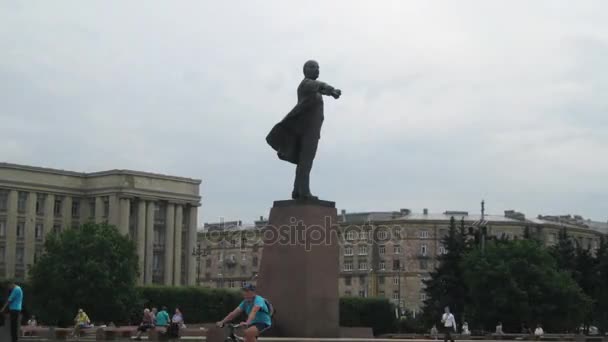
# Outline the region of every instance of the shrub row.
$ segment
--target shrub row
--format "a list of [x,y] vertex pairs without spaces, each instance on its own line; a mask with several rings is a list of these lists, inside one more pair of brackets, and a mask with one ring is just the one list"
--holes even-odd
[[[214,322],[220,320],[240,303],[242,294],[237,290],[216,289],[197,287],[181,287],[145,286],[137,288],[140,306],[136,308],[124,308],[130,312],[131,322],[115,322],[122,323],[138,324],[142,315],[142,308],[160,307],[166,306],[170,311],[170,315],[177,307],[183,312],[186,322]],[[346,297],[340,299],[340,325],[351,327],[361,326],[372,327],[375,335],[394,331],[397,325],[395,317],[394,308],[387,299],[371,298]],[[24,292],[24,307],[23,316],[24,322],[30,317],[30,312],[32,293],[29,292],[27,284],[21,285]],[[0,282],[0,300],[4,303],[8,295],[7,282]],[[95,317],[90,318],[95,322]],[[4,315],[0,315],[1,321]]]

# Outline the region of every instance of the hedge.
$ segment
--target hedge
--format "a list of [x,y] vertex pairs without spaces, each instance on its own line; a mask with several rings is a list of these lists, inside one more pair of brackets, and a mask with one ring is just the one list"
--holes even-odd
[[155,286],[146,286],[137,288],[143,302],[141,306],[150,308],[155,306],[160,310],[161,306],[166,306],[171,311],[170,316],[175,308],[179,308],[182,312],[186,322],[214,322],[222,319],[239,304],[242,299],[239,291],[220,289],[216,289],[197,287],[177,287]]
[[375,335],[392,332],[396,326],[396,319],[393,305],[386,298],[372,298],[350,297],[345,297],[340,299],[340,326],[354,327],[358,326],[365,327],[372,327]]
[[[176,307],[181,310],[187,323],[214,322],[220,320],[237,306],[242,300],[240,291],[236,290],[216,289],[197,287],[144,286],[136,288],[140,299],[140,306],[136,308],[124,308],[132,313],[131,324],[138,324],[141,319],[143,308],[157,307],[160,311],[161,306],[165,306],[172,312]],[[379,298],[344,297],[340,299],[340,326],[356,327],[363,326],[372,327],[375,335],[391,332],[397,328],[397,322],[395,317],[394,308],[387,299]],[[33,294],[29,292],[27,284],[20,284],[24,291],[24,304],[23,319],[25,324],[30,315],[30,305]],[[0,282],[0,300],[4,303],[8,295],[7,282]],[[3,315],[0,315],[0,323],[3,319]],[[90,318],[95,322],[95,317]]]
[[[146,307],[158,307],[167,306],[171,311],[177,306],[183,312],[186,322],[214,322],[221,319],[238,305],[242,299],[239,291],[193,287],[179,287],[147,286],[138,288],[140,295],[144,299]],[[394,331],[397,325],[393,306],[387,299],[379,298],[344,297],[340,299],[340,325],[352,327],[359,326],[372,327],[375,335],[386,333]]]

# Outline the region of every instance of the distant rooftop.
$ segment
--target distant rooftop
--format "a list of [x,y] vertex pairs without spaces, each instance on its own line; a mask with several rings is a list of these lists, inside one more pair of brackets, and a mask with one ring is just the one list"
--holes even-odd
[[[347,223],[378,222],[389,221],[405,221],[409,220],[416,221],[448,221],[453,217],[458,221],[463,220],[470,223],[481,222],[482,218],[481,214],[470,214],[466,211],[452,210],[448,210],[441,213],[429,213],[428,209],[423,209],[423,213],[415,213],[408,209],[401,209],[398,211],[382,211],[360,212],[349,213],[343,209],[339,215],[339,221]],[[599,222],[586,219],[579,215],[539,215],[535,218],[527,219],[525,214],[512,210],[505,210],[504,215],[488,214],[484,215],[483,220],[489,223],[505,223],[512,222],[514,223],[529,222],[533,224],[551,224],[574,228],[586,228],[595,230],[602,233],[608,233],[608,222]]]

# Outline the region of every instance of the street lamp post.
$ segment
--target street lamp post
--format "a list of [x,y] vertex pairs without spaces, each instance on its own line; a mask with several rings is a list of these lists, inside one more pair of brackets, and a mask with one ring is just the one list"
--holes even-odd
[[200,286],[200,282],[201,264],[201,258],[209,255],[209,250],[207,249],[203,249],[199,243],[196,248],[193,248],[192,254],[195,258],[197,262],[197,277],[196,282],[197,286]]

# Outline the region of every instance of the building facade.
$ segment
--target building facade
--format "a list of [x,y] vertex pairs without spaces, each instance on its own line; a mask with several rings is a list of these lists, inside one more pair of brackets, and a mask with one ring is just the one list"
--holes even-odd
[[[341,296],[383,297],[408,310],[420,311],[425,298],[424,281],[430,277],[430,273],[437,265],[437,256],[447,252],[441,240],[448,233],[450,220],[453,216],[459,226],[463,221],[466,228],[485,227],[488,239],[504,237],[512,239],[523,237],[526,229],[532,237],[541,241],[546,245],[552,245],[557,242],[559,231],[564,228],[579,245],[592,250],[598,248],[600,236],[608,231],[608,224],[604,223],[587,221],[577,216],[544,216],[528,219],[523,214],[510,210],[501,215],[473,215],[460,211],[449,211],[439,214],[429,213],[426,209],[420,214],[404,209],[392,212],[341,213],[339,220],[340,265],[339,290]],[[207,225],[215,229],[199,232],[199,243],[204,252],[198,265],[199,285],[211,287],[239,287],[242,283],[255,281],[263,251],[261,229],[266,223],[261,217],[254,226],[234,225],[222,230],[215,224]]]
[[87,222],[108,223],[116,226],[122,234],[128,236],[135,241],[139,260],[139,284],[155,284],[176,285],[195,284],[196,262],[191,256],[197,236],[197,211],[200,204],[199,188],[200,180],[127,170],[114,170],[90,173],[83,173],[4,163],[0,163],[0,277],[7,278],[25,279],[29,268],[42,253],[45,237],[51,232],[76,227]]

